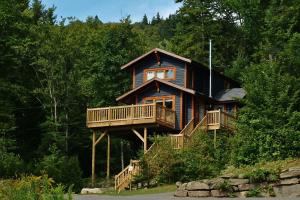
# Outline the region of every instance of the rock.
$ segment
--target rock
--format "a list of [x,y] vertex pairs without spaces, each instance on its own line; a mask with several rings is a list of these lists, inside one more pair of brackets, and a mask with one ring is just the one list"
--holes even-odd
[[238,192],[239,190],[240,189],[236,186],[232,186],[234,192]]
[[294,185],[289,185],[277,186],[273,187],[273,189],[275,193],[276,197],[300,197],[300,184],[296,184]]
[[81,194],[102,194],[103,192],[104,191],[100,189],[102,188],[84,188],[81,190]]
[[230,186],[231,185],[236,186],[241,184],[245,184],[249,183],[249,179],[229,179]]
[[179,181],[176,182],[176,187],[178,188],[183,184]]
[[216,197],[227,197],[228,195],[228,193],[224,191],[216,190],[211,190],[211,196]]
[[289,171],[300,171],[300,166],[296,167],[293,167],[289,168]]
[[240,194],[236,197],[245,198],[247,197],[247,191],[243,191],[238,193]]
[[174,195],[176,197],[187,197],[188,191],[186,190],[177,190]]
[[290,169],[292,170],[290,171],[284,172],[280,174],[280,178],[282,179],[296,177],[300,176],[300,170],[295,169],[294,171],[291,167]]
[[184,183],[180,185],[177,190],[186,190],[187,183]]
[[242,184],[238,185],[239,192],[240,191],[247,191],[255,188],[255,185],[251,184]]
[[222,178],[226,179],[233,178],[237,178],[238,176],[232,173],[228,173],[230,174],[226,174],[219,176]]
[[210,191],[188,191],[188,196],[191,197],[209,197],[210,195]]
[[290,185],[299,183],[299,179],[297,178],[293,178],[289,179],[286,179],[280,180],[280,185]]
[[209,190],[209,188],[208,184],[196,181],[191,181],[193,182],[189,182],[186,187],[186,189],[190,191],[191,189],[191,191],[196,190]]

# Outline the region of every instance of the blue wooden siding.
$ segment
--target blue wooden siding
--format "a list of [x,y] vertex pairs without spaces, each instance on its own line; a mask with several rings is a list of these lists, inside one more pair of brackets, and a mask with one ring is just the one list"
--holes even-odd
[[149,97],[165,96],[169,96],[174,95],[175,97],[175,103],[176,121],[176,125],[175,129],[178,130],[180,130],[180,114],[181,116],[180,109],[180,91],[171,87],[160,84],[160,92],[157,92],[157,88],[154,85],[147,88],[145,90],[138,94],[138,104],[140,104],[144,103],[143,100],[144,98]]
[[185,123],[187,124],[192,118],[192,96],[188,94],[185,94],[186,100],[185,104],[186,118]]
[[146,58],[135,66],[135,75],[136,82],[135,86],[137,87],[144,83],[144,70],[146,69],[163,68],[167,67],[172,66],[176,68],[176,75],[175,80],[170,80],[170,82],[174,83],[180,86],[184,86],[185,63],[174,58],[160,54],[160,60],[161,64],[160,67],[157,63],[155,55],[151,55]]

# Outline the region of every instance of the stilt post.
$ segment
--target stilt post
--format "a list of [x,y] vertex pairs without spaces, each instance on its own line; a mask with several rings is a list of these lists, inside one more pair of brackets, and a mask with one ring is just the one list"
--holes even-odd
[[96,149],[96,143],[95,145],[96,141],[96,134],[95,130],[93,130],[92,141],[92,185],[94,188],[95,182],[95,157],[96,151],[95,153]]
[[214,147],[216,150],[216,136],[217,138],[216,131],[218,130],[214,129]]
[[146,153],[147,149],[147,129],[145,126],[144,131],[144,153]]
[[109,179],[110,175],[110,142],[111,144],[110,140],[110,136],[111,135],[107,134],[107,140],[108,138],[107,143],[107,177],[105,178]]

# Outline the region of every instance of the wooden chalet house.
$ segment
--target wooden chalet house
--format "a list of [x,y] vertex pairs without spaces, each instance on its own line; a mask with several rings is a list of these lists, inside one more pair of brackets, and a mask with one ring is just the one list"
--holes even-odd
[[[87,127],[93,129],[93,148],[92,177],[94,180],[95,156],[95,147],[104,136],[108,136],[108,159],[107,174],[109,177],[109,149],[110,141],[109,136],[112,134],[134,134],[142,141],[145,153],[151,149],[147,143],[148,135],[155,133],[168,133],[175,149],[183,148],[184,142],[184,138],[188,138],[198,129],[202,129],[207,131],[211,130],[215,131],[222,128],[233,129],[233,124],[238,107],[238,103],[236,99],[245,97],[245,92],[237,82],[223,75],[216,71],[212,70],[211,75],[211,97],[210,94],[210,72],[208,68],[201,64],[184,57],[156,48],[145,54],[122,66],[121,69],[130,73],[132,80],[132,89],[116,99],[123,106],[118,106],[102,108],[91,108],[87,109]],[[116,176],[116,190],[122,189],[128,185],[131,179],[133,173],[131,168],[134,167],[133,171],[137,172],[139,165],[133,163]],[[103,132],[97,140],[95,131]]]

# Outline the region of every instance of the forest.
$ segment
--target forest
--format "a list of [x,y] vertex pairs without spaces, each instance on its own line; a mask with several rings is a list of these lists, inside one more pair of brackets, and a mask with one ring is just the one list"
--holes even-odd
[[[199,178],[190,175],[197,169],[204,175],[207,169],[212,170],[223,168],[227,165],[241,166],[254,164],[261,161],[276,160],[300,156],[300,2],[296,0],[283,1],[277,0],[201,0],[175,0],[182,3],[182,7],[175,13],[164,19],[158,14],[150,20],[146,15],[138,22],[132,22],[129,16],[115,23],[103,23],[98,16],[91,16],[82,21],[72,17],[61,19],[56,16],[55,7],[47,8],[38,0],[1,0],[0,7],[0,178],[15,178],[22,174],[32,174],[36,175],[47,174],[57,182],[67,185],[74,184],[77,190],[89,182],[91,173],[91,131],[86,128],[86,108],[116,105],[116,98],[130,88],[129,75],[121,72],[121,66],[155,47],[161,48],[208,65],[209,38],[213,41],[213,68],[238,81],[247,92],[247,97],[240,103],[244,106],[240,111],[234,135],[227,143],[226,152],[221,149],[209,155],[200,155],[199,149],[208,152],[215,151],[198,143],[191,152],[185,152],[185,157],[195,155],[195,163],[203,163],[202,169],[192,163],[188,171],[182,171],[187,175],[185,179]],[[127,163],[135,155],[132,142],[113,137],[112,144],[112,175],[121,171],[121,159],[120,148],[124,150],[124,159]],[[97,178],[105,178],[105,165],[106,145],[97,145]],[[208,157],[213,161],[202,162]]]

